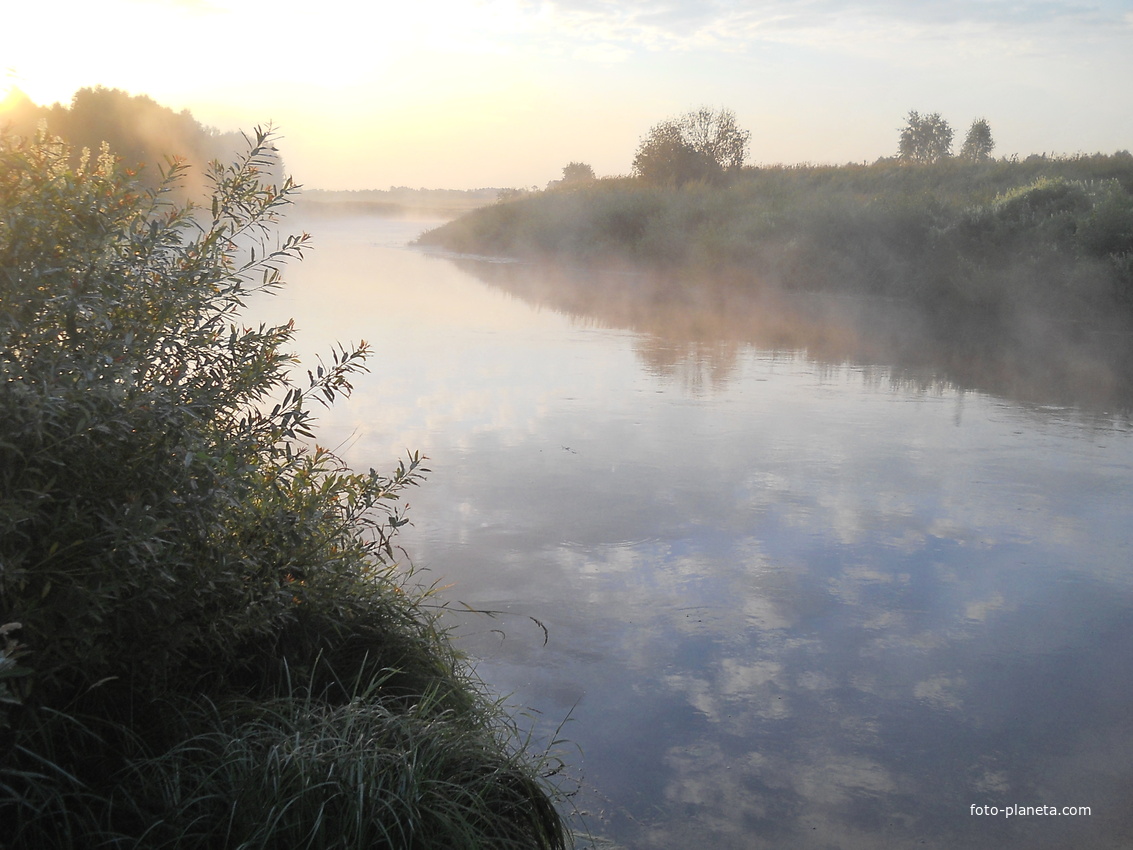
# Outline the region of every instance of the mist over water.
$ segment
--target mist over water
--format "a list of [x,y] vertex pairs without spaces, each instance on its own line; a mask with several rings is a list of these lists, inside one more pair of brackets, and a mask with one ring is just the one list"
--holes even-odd
[[915,386],[950,386],[961,391],[978,390],[1032,403],[1074,405],[1093,412],[1128,414],[1133,393],[1133,352],[1128,325],[1119,315],[1086,328],[1082,322],[1026,311],[1006,317],[948,313],[891,298],[858,294],[795,292],[725,276],[666,276],[630,269],[605,271],[549,265],[538,266],[455,258],[454,262],[473,276],[534,305],[565,313],[579,322],[633,331],[641,336],[639,352],[647,368],[662,375],[705,370],[710,374],[687,377],[695,384],[706,378],[712,386],[728,380],[740,351],[750,347],[802,356],[825,365],[855,364],[871,374]]
[[[368,339],[376,352],[353,397],[324,416],[322,432],[355,468],[387,467],[408,448],[428,454],[433,475],[413,498],[403,545],[454,609],[450,620],[488,685],[538,714],[537,736],[560,734],[578,745],[566,754],[583,779],[576,801],[593,833],[630,848],[1120,847],[1133,839],[1133,714],[1133,627],[1133,445],[1126,366],[1106,346],[1068,332],[1059,351],[1041,334],[1014,348],[993,346],[970,325],[952,347],[939,344],[960,329],[879,300],[744,293],[724,281],[692,289],[625,270],[605,274],[432,256],[401,247],[429,222],[357,218],[309,223],[317,245],[282,295],[253,304],[251,319],[296,318],[304,361],[336,341]],[[1091,806],[1085,817],[974,817],[972,805]],[[494,617],[461,612],[459,604],[499,612]]]

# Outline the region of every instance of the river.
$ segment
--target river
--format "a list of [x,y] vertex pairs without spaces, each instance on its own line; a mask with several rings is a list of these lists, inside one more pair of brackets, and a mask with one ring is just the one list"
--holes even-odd
[[[297,349],[307,365],[334,342],[370,341],[375,352],[352,397],[321,416],[320,436],[356,468],[388,469],[410,449],[429,456],[428,482],[409,494],[411,526],[400,537],[425,582],[438,584],[459,642],[491,689],[519,708],[538,741],[559,736],[578,818],[601,846],[638,848],[1117,848],[1133,842],[1133,433],[1127,416],[1034,390],[997,393],[1006,385],[886,361],[865,335],[838,322],[839,300],[824,302],[822,327],[796,330],[800,313],[777,304],[632,297],[642,285],[631,269],[599,279],[518,264],[431,256],[405,244],[433,222],[408,219],[299,217],[290,226],[312,230],[316,248],[288,270],[289,288],[252,308],[253,319],[297,321]],[[1008,806],[1053,807],[1060,814],[1017,813]]]

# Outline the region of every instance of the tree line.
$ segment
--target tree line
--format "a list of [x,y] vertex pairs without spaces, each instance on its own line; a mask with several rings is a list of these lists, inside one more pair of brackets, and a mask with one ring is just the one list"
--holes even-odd
[[[906,122],[900,133],[898,160],[919,163],[932,163],[952,157],[953,131],[948,122],[937,112],[922,116],[913,109],[908,114]],[[988,121],[984,118],[977,118],[971,123],[959,155],[961,159],[976,162],[984,162],[990,159],[995,144]]]
[[[732,109],[702,107],[662,121],[652,127],[639,143],[632,164],[631,175],[647,183],[657,185],[682,185],[693,182],[724,183],[744,169],[751,140],[751,132],[741,127]],[[897,160],[908,163],[935,163],[952,157],[954,130],[939,113],[924,114],[911,110],[899,135]],[[973,162],[987,162],[996,144],[986,118],[977,118],[971,123],[959,154],[960,159]],[[593,169],[585,163],[573,162],[563,169],[563,179],[551,183],[548,188],[574,187],[594,178]]]
[[[205,189],[203,173],[210,162],[231,162],[246,146],[246,138],[239,132],[225,132],[203,125],[187,109],[177,112],[145,95],[133,95],[120,89],[96,86],[77,89],[69,104],[55,103],[50,106],[38,106],[16,89],[10,94],[0,121],[0,128],[15,136],[32,139],[40,127],[67,144],[72,150],[73,164],[77,165],[83,148],[96,155],[104,144],[136,175],[141,185],[154,188],[175,159],[193,166],[193,170],[183,172],[183,180],[176,190],[180,193],[201,195]],[[263,175],[268,181],[281,184],[284,179],[282,162],[277,155]]]

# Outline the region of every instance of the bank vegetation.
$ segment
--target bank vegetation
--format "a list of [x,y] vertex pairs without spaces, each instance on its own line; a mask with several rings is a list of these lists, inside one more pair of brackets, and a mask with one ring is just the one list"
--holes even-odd
[[204,175],[211,199],[199,209],[172,202],[182,168],[142,183],[107,149],[83,152],[42,131],[32,138],[0,135],[0,846],[6,850],[85,850],[89,848],[562,848],[570,841],[548,776],[559,766],[550,753],[528,751],[514,723],[480,684],[438,626],[435,604],[394,545],[405,522],[403,496],[427,471],[415,453],[386,471],[354,472],[317,443],[312,413],[348,393],[370,347],[338,348],[295,378],[289,349],[294,327],[246,324],[241,312],[251,294],[281,286],[284,264],[303,255],[306,236],[278,237],[276,223],[297,187],[263,180],[279,168],[270,132],[257,132],[233,165],[214,164]]
[[746,167],[724,180],[657,183],[637,177],[609,178],[535,194],[476,210],[420,237],[421,244],[466,254],[548,259],[609,267],[622,265],[687,276],[691,284],[706,273],[726,276],[743,286],[862,293],[898,298],[946,310],[1007,310],[1021,302],[1046,310],[1084,314],[1133,309],[1133,155],[1123,151],[1113,155],[1030,157],[1022,161],[953,158],[925,164],[886,158],[871,165]]

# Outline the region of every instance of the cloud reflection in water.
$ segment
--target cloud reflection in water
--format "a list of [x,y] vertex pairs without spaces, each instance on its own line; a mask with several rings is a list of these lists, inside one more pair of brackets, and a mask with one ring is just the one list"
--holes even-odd
[[[1133,578],[1128,571],[1133,515],[1133,443],[1126,422],[1110,417],[1007,401],[924,371],[913,374],[869,359],[849,325],[825,330],[807,358],[796,348],[761,347],[734,335],[718,344],[686,330],[635,325],[629,299],[604,314],[558,313],[534,296],[562,283],[509,267],[509,289],[489,288],[444,261],[383,249],[397,280],[360,261],[353,284],[379,307],[351,310],[359,334],[304,289],[330,269],[304,269],[298,280],[299,324],[335,338],[382,335],[378,367],[347,406],[326,416],[328,428],[359,432],[347,455],[358,466],[381,465],[408,446],[428,453],[435,473],[413,502],[405,546],[454,599],[512,616],[462,618],[463,643],[493,686],[554,719],[573,713],[564,734],[581,746],[586,788],[580,799],[596,829],[634,848],[1117,847],[1133,839],[1127,796],[1133,785]],[[980,818],[969,815],[970,804],[1092,805],[1090,818]],[[798,327],[784,331],[767,311],[754,321],[796,346]],[[434,326],[427,307],[441,293],[451,302]],[[330,246],[340,275],[352,242]],[[529,617],[551,631],[547,646]]]

